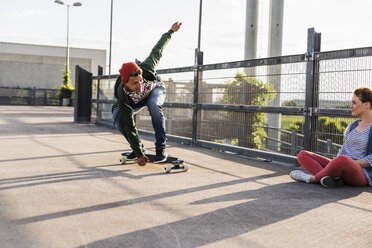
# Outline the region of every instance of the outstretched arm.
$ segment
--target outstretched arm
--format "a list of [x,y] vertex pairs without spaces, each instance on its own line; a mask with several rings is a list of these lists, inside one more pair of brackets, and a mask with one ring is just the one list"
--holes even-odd
[[147,71],[155,75],[158,64],[162,56],[162,53],[165,47],[171,38],[171,35],[179,30],[182,24],[182,22],[175,22],[171,27],[169,31],[163,34],[152,50],[150,54],[146,59],[146,60],[141,63],[140,66],[144,71]]

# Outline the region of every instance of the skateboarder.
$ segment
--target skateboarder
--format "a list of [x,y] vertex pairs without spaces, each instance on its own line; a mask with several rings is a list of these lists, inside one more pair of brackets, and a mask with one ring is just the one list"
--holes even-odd
[[162,35],[160,39],[153,48],[149,56],[142,62],[132,62],[124,63],[119,71],[120,75],[117,79],[115,85],[115,96],[117,100],[112,109],[114,124],[128,142],[133,150],[128,159],[137,159],[138,164],[143,167],[149,161],[145,154],[144,148],[140,140],[134,119],[134,115],[147,106],[152,120],[152,124],[155,132],[156,157],[154,162],[162,162],[166,160],[168,155],[166,151],[166,143],[165,122],[162,108],[165,98],[166,93],[164,83],[160,80],[156,73],[156,69],[160,59],[161,59],[163,50],[171,38],[172,34],[180,29],[182,22],[176,22],[171,26],[170,30]]
[[304,168],[312,174],[308,174],[300,170],[291,171],[290,175],[293,180],[309,183],[320,183],[326,188],[342,186],[345,183],[354,186],[372,186],[372,90],[366,87],[362,87],[355,90],[353,95],[351,104],[352,116],[359,116],[360,120],[355,121],[349,124],[344,133],[345,141],[342,147],[339,151],[336,158],[332,160],[307,151],[301,151],[298,155],[297,160]]

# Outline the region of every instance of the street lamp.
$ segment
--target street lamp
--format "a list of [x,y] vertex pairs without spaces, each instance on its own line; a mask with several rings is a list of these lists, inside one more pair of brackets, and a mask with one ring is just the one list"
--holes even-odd
[[78,7],[83,5],[79,2],[76,2],[71,5],[72,4],[66,4],[62,1],[58,0],[55,0],[55,3],[60,4],[66,6],[67,6],[67,38],[66,55],[66,65],[67,71],[69,68],[69,7],[72,6]]
[[110,44],[109,59],[109,75],[111,75],[111,61],[112,45],[112,26],[113,10],[113,0],[111,0],[111,10],[110,25]]

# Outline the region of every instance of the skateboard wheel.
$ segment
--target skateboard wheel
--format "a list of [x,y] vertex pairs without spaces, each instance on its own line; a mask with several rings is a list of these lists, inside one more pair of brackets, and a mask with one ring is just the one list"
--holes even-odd
[[119,160],[119,162],[122,166],[122,164],[126,164],[126,157],[122,156]]
[[163,167],[163,171],[166,173],[169,173],[170,172],[172,167],[170,165],[166,165]]
[[183,170],[183,171],[187,171],[188,169],[188,165],[187,164],[183,164],[184,169]]

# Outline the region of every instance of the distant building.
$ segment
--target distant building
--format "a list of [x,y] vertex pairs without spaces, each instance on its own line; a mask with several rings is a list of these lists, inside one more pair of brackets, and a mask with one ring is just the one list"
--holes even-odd
[[[25,87],[48,88],[54,88],[62,85],[63,71],[66,61],[66,47],[50,46],[12,43],[0,42],[0,87]],[[73,85],[75,85],[75,66],[78,65],[97,76],[97,71],[98,65],[102,66],[105,74],[106,60],[106,50],[78,48],[70,48],[70,60],[71,80]]]

